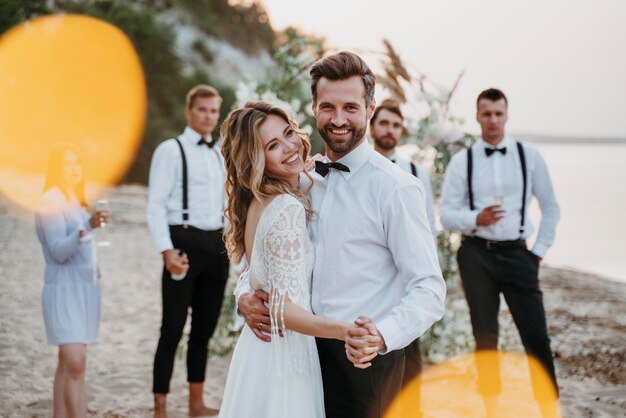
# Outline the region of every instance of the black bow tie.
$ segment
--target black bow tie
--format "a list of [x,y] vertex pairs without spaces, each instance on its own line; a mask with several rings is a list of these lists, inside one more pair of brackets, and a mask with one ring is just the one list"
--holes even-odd
[[330,162],[326,163],[319,161],[315,161],[315,171],[323,177],[325,177],[329,172],[331,168],[342,171],[346,172],[350,172],[350,169],[342,163],[334,162]]
[[211,142],[206,141],[202,136],[197,143],[197,145],[205,145],[209,147],[209,148],[213,148],[216,142],[216,141],[211,140]]
[[489,157],[495,153],[495,152],[499,152],[503,155],[506,155],[506,147],[502,147],[504,148],[494,148],[496,149],[490,148],[485,148],[485,152],[487,157]]

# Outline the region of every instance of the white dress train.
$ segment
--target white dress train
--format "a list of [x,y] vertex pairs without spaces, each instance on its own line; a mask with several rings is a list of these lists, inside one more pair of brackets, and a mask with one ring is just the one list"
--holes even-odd
[[311,275],[314,258],[313,250],[306,227],[305,211],[301,202],[293,196],[286,194],[277,197],[267,206],[261,216],[256,231],[249,272],[250,282],[253,288],[266,290],[274,302],[270,314],[272,321],[272,342],[268,343],[260,341],[246,324],[234,349],[219,418],[292,418],[321,418],[325,417],[321,371],[314,337],[283,329],[283,337],[277,335],[278,329],[275,319],[282,317],[285,298],[311,312]]

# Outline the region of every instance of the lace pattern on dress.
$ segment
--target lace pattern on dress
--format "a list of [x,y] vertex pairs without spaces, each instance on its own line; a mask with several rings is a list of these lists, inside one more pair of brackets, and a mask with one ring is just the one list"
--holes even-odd
[[309,375],[315,354],[310,351],[310,337],[283,328],[283,336],[279,336],[279,324],[284,323],[284,307],[287,299],[310,312],[310,284],[313,259],[312,248],[306,227],[305,209],[300,202],[291,195],[276,197],[277,203],[268,205],[265,211],[270,211],[261,220],[257,228],[251,266],[255,278],[270,295],[270,311],[272,342],[272,354],[280,377],[285,369],[287,374]]

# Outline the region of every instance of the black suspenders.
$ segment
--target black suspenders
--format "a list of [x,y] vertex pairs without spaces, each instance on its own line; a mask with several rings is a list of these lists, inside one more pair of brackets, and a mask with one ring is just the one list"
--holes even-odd
[[[417,168],[415,164],[411,161],[410,162],[411,172],[414,177],[419,178],[418,175]],[[395,164],[397,164],[396,160],[394,159],[390,160]]]
[[179,138],[176,138],[176,141],[179,147],[181,152],[182,162],[182,180],[183,184],[182,205],[183,211],[182,209],[183,227],[185,230],[188,226],[189,213],[188,204],[188,182],[187,165],[186,156]]
[[[521,165],[523,181],[521,216],[520,229],[519,228],[520,235],[524,233],[525,227],[526,194],[527,192],[527,177],[525,153],[522,145],[520,142],[516,142]],[[475,210],[472,184],[473,162],[471,145],[467,150],[467,176],[470,210]]]
[[467,150],[467,180],[468,184],[469,202],[470,210],[475,210],[473,195],[472,182],[473,164],[472,149],[471,145]]
[[[180,149],[182,160],[182,181],[183,185],[182,204],[182,208],[183,228],[187,229],[188,225],[189,216],[188,199],[188,177],[187,162],[185,153],[181,142],[179,138],[175,138],[176,141]],[[218,156],[218,163],[219,161],[219,155],[216,149],[212,147],[212,149]],[[224,212],[225,207],[222,201],[222,208]],[[224,215],[222,215],[222,221],[224,221]]]
[[521,165],[523,180],[522,206],[521,213],[520,236],[524,232],[525,228],[525,215],[527,179],[526,162],[525,156],[522,144],[520,142],[516,142],[518,150]]

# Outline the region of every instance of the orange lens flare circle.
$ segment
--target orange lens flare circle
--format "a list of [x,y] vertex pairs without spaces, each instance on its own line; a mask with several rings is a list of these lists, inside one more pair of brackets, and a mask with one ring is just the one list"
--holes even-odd
[[385,418],[411,418],[416,417],[461,418],[489,417],[526,418],[560,418],[559,406],[555,391],[549,376],[537,360],[523,354],[492,351],[481,351],[450,359],[441,363],[426,367],[423,373],[410,381],[385,413]]
[[48,152],[55,143],[70,143],[80,151],[89,198],[93,199],[100,189],[118,183],[134,159],[144,129],[147,103],[145,81],[140,61],[130,40],[115,26],[94,18],[76,15],[52,15],[28,21],[13,28],[0,37],[0,193],[27,209],[35,208],[41,194],[48,162]]

